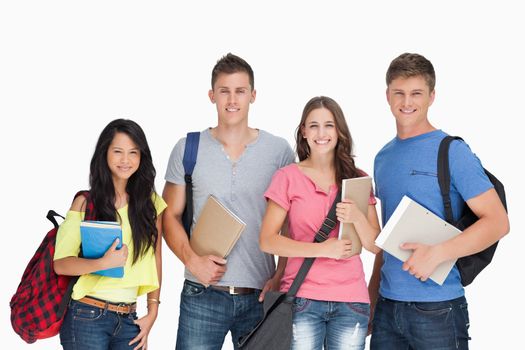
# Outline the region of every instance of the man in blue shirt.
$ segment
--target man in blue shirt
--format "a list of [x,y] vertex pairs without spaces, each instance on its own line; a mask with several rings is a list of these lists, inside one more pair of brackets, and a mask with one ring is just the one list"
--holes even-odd
[[[401,248],[413,251],[411,257],[404,263],[386,252],[377,255],[369,287],[374,313],[371,343],[371,349],[468,349],[468,318],[467,305],[458,270],[454,267],[441,287],[428,278],[440,263],[476,253],[488,247],[505,235],[509,230],[508,218],[496,192],[484,172],[479,160],[464,142],[454,141],[450,147],[451,197],[454,217],[459,217],[466,203],[480,219],[460,235],[436,245],[427,245],[414,242],[405,242]],[[403,196],[406,195],[441,217],[445,217],[442,199],[437,178],[437,158],[439,143],[448,134],[436,128],[429,122],[427,113],[435,98],[435,73],[431,62],[421,55],[404,53],[392,61],[386,75],[387,89],[387,100],[396,121],[397,136],[385,145],[375,158],[374,169],[377,196],[381,201],[383,225],[387,222]]]

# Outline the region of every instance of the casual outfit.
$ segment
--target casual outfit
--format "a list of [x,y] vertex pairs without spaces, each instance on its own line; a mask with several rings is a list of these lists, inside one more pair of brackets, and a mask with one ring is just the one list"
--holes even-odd
[[[155,290],[159,288],[159,284],[155,257],[153,248],[149,249],[136,263],[132,265],[133,249],[132,233],[128,215],[128,205],[117,210],[121,220],[122,234],[122,243],[128,245],[128,257],[122,278],[114,278],[102,276],[95,274],[88,274],[80,276],[73,289],[72,298],[60,332],[61,343],[64,349],[134,349],[126,344],[140,332],[139,327],[132,322],[136,319],[135,304],[137,297]],[[80,223],[84,217],[84,212],[69,211],[57,234],[56,246],[54,260],[79,255],[81,242],[80,233]],[[158,216],[166,208],[166,204],[160,195],[154,194],[152,198]]]
[[[369,315],[369,297],[361,259],[359,254],[347,259],[316,258],[297,294],[294,303],[293,327],[294,327],[292,349],[314,349],[321,348],[323,344],[329,349],[364,349]],[[327,193],[320,188],[307,176],[302,172],[297,164],[293,164],[279,170],[274,176],[265,196],[286,210],[288,214],[289,237],[297,241],[312,242],[316,233],[323,222],[337,194],[338,189],[337,185],[332,185]],[[304,259],[296,257],[289,257],[282,279],[280,291],[284,292],[288,291]],[[337,237],[339,229],[338,222],[329,237]],[[372,193],[369,200],[370,205],[377,204]]]
[[[426,349],[468,349],[468,314],[459,272],[455,265],[441,287],[431,280],[423,282],[401,269],[403,262],[383,251],[384,262],[381,271],[380,295],[374,317],[371,349],[405,349],[409,348]],[[408,196],[442,218],[445,216],[441,194],[437,178],[437,155],[440,142],[446,135],[442,130],[437,130],[407,139],[394,138],[377,154],[374,165],[376,188],[376,195],[381,201],[383,225],[387,222],[403,196]],[[493,187],[484,172],[479,160],[464,142],[453,142],[450,147],[451,199],[454,216],[459,217],[467,200],[485,192]],[[442,335],[447,332],[449,336],[445,340]]]
[[[263,195],[275,171],[294,161],[294,155],[286,140],[260,130],[257,139],[248,145],[238,160],[232,161],[224,150],[222,144],[211,135],[210,128],[201,132],[196,164],[192,177],[193,181],[194,225],[207,199],[211,194],[246,223],[246,227],[239,239],[227,258],[227,269],[217,287],[204,288],[186,268],[185,273],[186,280],[181,296],[180,315],[176,349],[220,349],[229,329],[232,333],[233,341],[236,347],[238,337],[249,331],[262,316],[262,306],[257,300],[258,293],[275,272],[275,263],[272,256],[261,251],[258,244],[260,227],[267,204]],[[182,162],[186,139],[182,138],[175,146],[171,154],[166,173],[165,180],[178,185],[185,185],[183,164]]]

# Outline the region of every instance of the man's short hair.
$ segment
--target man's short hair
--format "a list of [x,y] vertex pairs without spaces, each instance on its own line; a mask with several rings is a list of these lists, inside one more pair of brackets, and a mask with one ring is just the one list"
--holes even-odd
[[423,56],[415,53],[403,53],[392,61],[386,73],[386,82],[388,87],[392,81],[398,78],[403,78],[405,79],[416,76],[422,76],[426,81],[431,93],[434,89],[436,80],[434,68],[431,62]]
[[218,60],[212,71],[212,75],[211,84],[213,90],[214,86],[217,79],[220,74],[231,74],[240,72],[244,72],[248,74],[249,78],[250,85],[252,90],[254,89],[254,74],[252,69],[250,65],[243,59],[231,53],[229,53],[224,56]]

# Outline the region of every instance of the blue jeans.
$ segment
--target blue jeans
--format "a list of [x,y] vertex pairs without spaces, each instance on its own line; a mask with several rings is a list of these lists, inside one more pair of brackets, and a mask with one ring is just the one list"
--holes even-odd
[[468,334],[469,320],[467,304],[465,297],[439,302],[403,302],[386,299],[380,296],[374,313],[371,343],[371,350],[380,350],[384,349],[393,350],[406,350],[410,349],[429,350],[468,349],[468,340],[470,339]]
[[176,346],[177,350],[206,350],[221,349],[226,335],[230,330],[235,350],[239,338],[247,333],[256,325],[263,315],[262,304],[258,300],[260,291],[244,295],[231,295],[227,292],[221,291],[186,280],[184,283],[181,295],[180,311]]
[[296,297],[294,301],[293,310],[293,329],[292,350],[322,349],[323,345],[325,349],[329,350],[346,349],[364,349],[368,325],[370,310],[369,304],[365,303],[354,303],[323,301],[312,300],[306,298]]
[[136,313],[126,314],[120,314],[76,301],[71,299],[71,301],[63,323],[60,330],[60,340],[64,350],[116,350],[133,349],[137,343],[130,347],[128,344],[140,331],[139,327],[133,323],[137,318]]

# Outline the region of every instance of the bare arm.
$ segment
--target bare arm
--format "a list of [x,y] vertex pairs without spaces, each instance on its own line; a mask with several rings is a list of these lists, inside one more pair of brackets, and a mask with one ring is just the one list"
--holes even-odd
[[478,216],[479,220],[463,231],[464,232],[448,241],[442,243],[442,250],[445,252],[444,259],[449,260],[473,254],[485,249],[506,235],[510,231],[510,226],[507,214],[495,190],[493,189],[471,199],[466,202],[470,209]]
[[273,201],[269,200],[264,218],[261,226],[260,243],[261,250],[271,254],[286,257],[326,257],[338,259],[348,257],[351,251],[350,241],[346,240],[339,240],[332,238],[320,243],[303,242],[294,240],[285,236],[279,234],[287,215],[286,210]]
[[[128,248],[124,243],[121,248],[122,249],[117,250],[118,238],[112,245],[104,255],[103,257],[96,259],[87,259],[73,256],[67,257],[61,259],[55,260],[53,264],[55,272],[59,275],[78,276],[91,273],[96,271],[115,267],[124,266],[126,262],[128,253]],[[78,196],[74,201],[70,209],[71,210],[80,212],[85,210],[85,198],[82,196]]]
[[495,190],[491,189],[465,202],[478,217],[480,219],[463,231],[463,233],[451,239],[436,245],[431,246],[415,243],[406,243],[402,245],[402,249],[413,249],[412,255],[403,265],[403,269],[418,278],[426,280],[429,276],[441,262],[455,259],[476,253],[488,247],[507,234],[510,228],[507,214]]
[[[278,263],[274,274],[271,279],[267,281],[262,290],[259,297],[259,302],[263,302],[266,292],[271,291],[278,291],[280,286],[280,282],[286,266],[287,262],[287,257],[278,256]],[[288,236],[288,222],[286,218],[281,228],[281,235]]]
[[197,279],[206,285],[215,284],[221,279],[226,270],[226,260],[220,257],[211,255],[199,257],[191,248],[187,234],[182,224],[182,216],[186,201],[185,186],[166,182],[163,193],[163,197],[168,205],[163,214],[163,220],[164,238],[168,246]]

